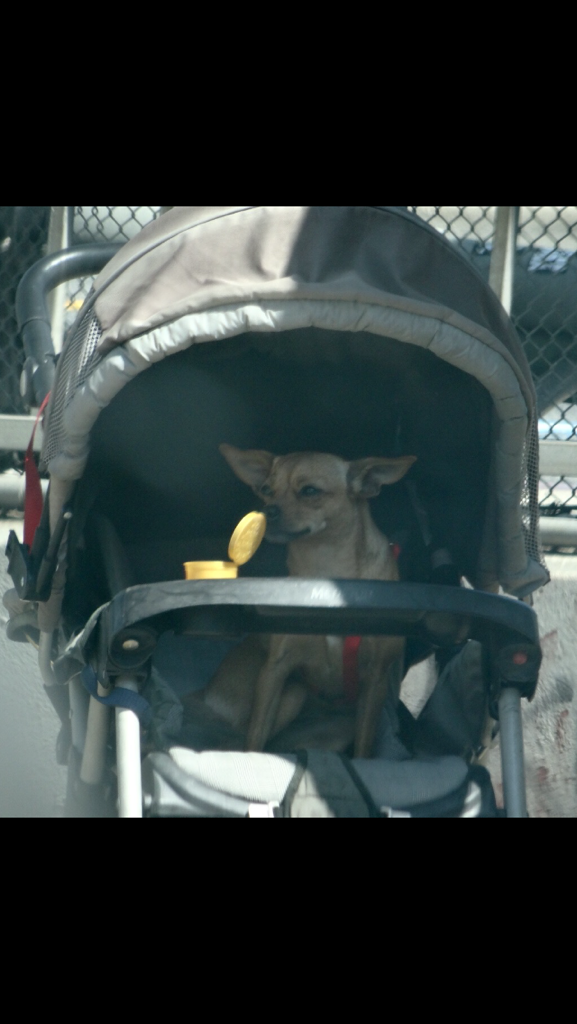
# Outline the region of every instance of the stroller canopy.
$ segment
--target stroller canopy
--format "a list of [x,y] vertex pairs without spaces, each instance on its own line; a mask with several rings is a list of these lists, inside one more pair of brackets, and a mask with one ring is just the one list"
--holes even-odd
[[[440,235],[404,210],[382,207],[176,207],[129,240],[99,275],[62,352],[48,412],[42,461],[52,478],[50,520],[53,525],[67,491],[98,455],[126,477],[139,462],[141,475],[156,479],[147,489],[170,507],[161,442],[164,431],[179,430],[179,497],[183,497],[182,476],[192,479],[188,507],[200,533],[209,529],[195,509],[192,481],[198,486],[203,462],[218,464],[222,481],[246,502],[246,495],[217,454],[218,442],[277,450],[277,454],[304,448],[331,451],[344,457],[416,454],[415,476],[420,500],[451,528],[439,528],[438,543],[461,552],[459,560],[473,586],[524,595],[548,580],[538,545],[538,449],[534,389],[521,345],[503,308],[468,260]],[[211,388],[191,384],[188,404],[180,399],[193,359],[196,367],[219,365],[227,397],[213,425]],[[177,367],[175,382],[170,387],[161,367]],[[209,494],[210,475],[199,485]],[[176,409],[190,411],[189,425]],[[133,452],[123,464],[122,447]]]

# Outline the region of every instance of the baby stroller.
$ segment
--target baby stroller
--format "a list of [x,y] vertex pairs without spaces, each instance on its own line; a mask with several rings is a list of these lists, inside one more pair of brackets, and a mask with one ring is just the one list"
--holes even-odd
[[[38,526],[22,545],[13,533],[6,548],[15,589],[5,597],[12,640],[36,640],[46,691],[63,720],[58,757],[69,764],[67,813],[133,816],[497,816],[489,774],[476,763],[487,723],[499,722],[506,815],[526,816],[520,702],[534,695],[541,655],[535,614],[524,598],[549,579],[538,550],[538,452],[534,388],[518,339],[500,303],[463,254],[402,207],[196,207],[171,209],[123,247],[77,247],[31,270],[19,289],[19,317],[39,405],[49,391],[41,462],[51,481]],[[230,646],[252,633],[405,636],[407,667],[435,652],[440,675],[436,689],[418,720],[394,696],[372,758],[361,760],[321,748],[280,750],[272,745],[260,754],[211,749],[211,733],[182,722],[182,696],[203,688]],[[372,456],[416,455],[410,474],[372,503],[373,518],[399,550],[400,582],[288,578],[283,549],[265,542],[235,580],[185,580],[184,561],[223,558],[233,526],[255,505],[247,488],[234,478],[217,449],[222,442],[284,454],[297,451],[333,452],[348,460]],[[54,367],[43,307],[44,291],[66,277],[94,272],[104,265]]]

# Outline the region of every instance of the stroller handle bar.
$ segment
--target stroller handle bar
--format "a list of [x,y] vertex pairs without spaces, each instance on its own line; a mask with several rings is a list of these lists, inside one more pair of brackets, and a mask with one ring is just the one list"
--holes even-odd
[[121,247],[122,243],[107,243],[76,246],[48,255],[31,267],[23,276],[18,286],[15,303],[17,321],[27,359],[25,369],[35,403],[39,406],[53,387],[56,356],[52,339],[50,316],[47,305],[47,294],[64,281],[99,273]]

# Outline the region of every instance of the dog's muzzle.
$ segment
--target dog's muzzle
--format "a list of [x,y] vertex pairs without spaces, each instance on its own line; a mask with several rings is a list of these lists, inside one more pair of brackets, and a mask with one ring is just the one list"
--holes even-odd
[[288,543],[311,532],[309,527],[297,531],[293,531],[286,528],[282,518],[282,509],[277,505],[269,505],[263,510],[266,516],[267,521],[266,536],[267,540],[278,543]]

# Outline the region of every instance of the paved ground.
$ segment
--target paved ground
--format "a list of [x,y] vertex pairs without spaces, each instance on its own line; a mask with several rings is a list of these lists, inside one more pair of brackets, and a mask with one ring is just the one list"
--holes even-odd
[[[8,615],[0,602],[0,817],[58,817],[62,812],[65,788],[65,769],[58,766],[55,760],[55,745],[59,727],[59,721],[44,693],[36,662],[36,652],[31,645],[7,641],[4,625]],[[0,522],[0,597],[12,584],[7,574],[4,550],[8,529],[5,522]]]
[[[524,703],[525,744],[529,810],[534,817],[577,817],[577,702],[573,701],[577,681],[577,556],[556,557],[548,559],[553,581],[535,595],[535,608],[539,617],[544,657],[539,687],[532,704]],[[36,663],[36,653],[31,646],[7,641],[4,628],[6,612],[0,603],[0,817],[51,817],[61,815],[65,789],[65,770],[55,763],[55,746],[59,722],[43,691]],[[429,671],[426,664],[413,670],[406,684],[416,705],[429,687]],[[499,796],[501,784],[500,758],[498,746],[488,754],[487,764]],[[0,553],[0,594],[12,584],[5,572],[5,558]],[[0,521],[0,552],[4,550],[9,524]]]

